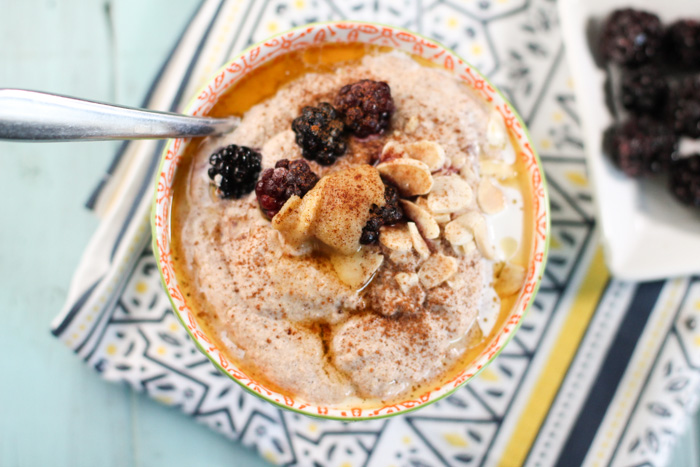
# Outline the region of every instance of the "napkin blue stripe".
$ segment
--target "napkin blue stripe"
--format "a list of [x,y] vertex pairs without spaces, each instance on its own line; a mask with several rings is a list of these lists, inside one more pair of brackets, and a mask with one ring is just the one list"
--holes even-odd
[[258,12],[258,14],[254,22],[254,26],[251,30],[250,34],[248,36],[245,47],[251,46],[255,43],[253,37],[254,39],[254,31],[256,31],[269,4],[270,0],[265,0],[263,5]]
[[224,4],[224,0],[220,0],[218,7],[210,23],[204,33],[198,45],[193,58],[190,62],[185,74],[182,79],[181,84],[171,105],[170,110],[174,112],[180,104],[187,84],[189,84],[195,66],[200,56],[209,37],[215,23],[221,11]]
[[[540,90],[533,105],[532,106],[527,117],[523,117],[527,127],[531,126],[536,115],[538,115],[539,110],[542,103],[545,99],[546,93],[550,86],[550,84],[554,78],[560,63],[564,57],[565,50],[563,44],[560,44],[554,56],[554,60],[547,74]],[[551,179],[552,178],[546,176],[548,185]]]
[[[158,142],[156,150],[151,154],[151,161],[145,176],[139,189],[138,194],[131,206],[128,214],[121,228],[114,245],[111,253],[110,260],[112,260],[131,221],[137,208],[140,203],[147,188],[152,187],[154,183],[155,172],[167,139]],[[220,0],[219,5],[201,39],[195,52],[181,81],[175,96],[169,108],[172,112],[176,111],[182,99],[183,93],[190,81],[192,73],[204,47],[216,20],[225,1]]]
[[[646,388],[658,364],[664,349],[668,342],[670,337],[674,335],[673,328],[666,334],[662,345],[659,349],[649,370],[643,384],[642,389],[637,396],[637,397],[631,410],[632,415],[638,411],[639,403],[644,393],[644,388]],[[683,296],[674,314],[672,322],[676,323],[678,315],[683,311],[683,306],[690,291],[693,282],[691,278],[688,284]],[[630,424],[633,418],[631,415],[627,420],[624,428],[619,439],[624,439],[625,436],[630,427]],[[620,448],[620,443],[618,443],[612,452],[611,459],[614,460]],[[628,448],[626,446],[622,448]]]
[[129,226],[138,207],[142,200],[147,188],[153,186],[155,182],[154,177],[156,176],[155,172],[157,168],[160,157],[165,145],[166,140],[162,140],[157,143],[156,150],[150,155],[151,159],[148,167],[145,173],[147,174],[144,178],[139,188],[138,193],[132,204],[126,217],[120,228],[119,232],[113,245],[110,255],[110,261],[113,261],[115,255]]
[[120,299],[128,282],[129,276],[121,277],[115,287],[115,292],[110,295],[106,303],[97,315],[95,319],[96,325],[91,327],[78,346],[74,350],[75,354],[80,354],[88,343],[90,343],[92,337],[99,328],[99,336],[92,345],[89,355],[83,359],[87,361],[89,357],[99,344],[103,337],[109,323],[116,304]]
[[[153,186],[153,181],[160,157],[167,140],[162,140],[158,142],[156,150],[152,153],[150,163],[146,172],[147,176],[143,180],[138,193],[131,206],[128,214],[121,227],[112,249],[110,260],[112,260],[130,224],[141,201],[145,195],[147,189]],[[224,4],[224,0],[220,0],[218,7],[205,31],[191,59],[186,72],[181,81],[175,96],[171,103],[170,110],[175,111],[181,100],[185,89],[189,83],[195,66],[202,52]],[[76,352],[81,352],[86,344],[90,341],[91,336],[98,327],[93,327],[82,343],[76,350]],[[91,358],[98,346],[94,346],[83,359],[87,361]],[[105,307],[100,314],[99,320],[110,307]],[[97,343],[102,339],[101,335],[96,342]],[[104,333],[106,326],[100,332]]]
[[54,336],[59,337],[66,329],[75,316],[80,312],[83,306],[87,300],[103,278],[100,277],[85,291],[75,303],[66,315],[65,319],[61,322],[59,326],[51,330],[51,332]]
[[[285,438],[288,444],[288,446],[292,447],[291,451],[292,455],[292,459],[284,465],[287,466],[291,466],[296,465],[298,461],[296,453],[292,446],[294,446],[290,435],[290,431],[287,425],[285,418],[285,414],[282,412],[280,412],[280,424],[282,425]],[[367,457],[367,462],[369,462],[370,456]]]
[[[342,11],[335,5],[334,1],[330,0],[326,0],[326,2],[329,6],[340,18],[344,20],[348,18],[344,15]],[[375,0],[374,8],[376,13],[376,11],[378,7],[378,0]]]
[[556,465],[562,467],[573,465],[580,465],[583,461],[622,379],[635,348],[635,344],[643,332],[649,317],[659,297],[665,281],[655,281],[639,285],[624,317],[617,334],[610,347],[596,379],[562,450]]
[[[205,0],[201,0],[199,4],[190,17],[181,32],[177,40],[166,58],[163,62],[156,76],[152,82],[140,106],[146,108],[152,98],[156,88],[160,82],[177,49],[181,46],[185,33],[194,19],[200,12],[204,4]],[[106,172],[93,190],[84,206],[88,209],[94,210],[96,203],[109,180],[118,166],[131,141],[123,141],[112,160]]]
[[107,183],[111,178],[115,169],[119,164],[128,146],[129,141],[125,141],[121,143],[119,148],[113,158],[108,169],[99,181],[97,185],[93,190],[84,204],[84,207],[90,210],[94,210],[98,199]]
[[230,44],[225,55],[224,56],[226,60],[231,60],[234,49],[244,28],[244,26],[249,16],[255,2],[249,2],[245,12],[244,12],[241,20],[240,25],[233,35],[233,39]]
[[[587,232],[579,250],[575,257],[571,266],[571,270],[565,282],[566,285],[562,286],[555,284],[548,291],[557,295],[552,308],[554,310],[558,310],[561,302],[565,296],[564,290],[567,288],[572,274],[579,269],[585,253],[589,248],[592,240],[594,242],[594,230],[592,229]],[[489,453],[500,432],[502,425],[502,418],[496,416],[487,403],[480,397],[476,393],[468,384],[465,388],[474,394],[493,416],[498,425],[496,432],[491,438],[486,447],[486,452]],[[533,355],[537,355],[544,341],[541,338],[537,343],[534,349],[530,352],[527,348],[520,340],[517,335],[512,339],[519,343],[528,356],[528,361],[525,371],[523,375],[527,373],[533,365]],[[509,413],[516,399],[512,397],[505,407],[504,413]],[[549,331],[552,320],[547,320],[543,327],[542,335],[546,335]],[[487,465],[488,454],[482,460],[480,467]],[[509,349],[506,347],[501,355],[507,355]],[[547,291],[546,287],[540,287],[540,293]],[[609,280],[605,287],[606,291],[610,282]],[[535,297],[535,307],[537,307],[537,297]],[[522,378],[518,383],[518,385],[522,384]],[[530,310],[531,313],[536,310]]]
[[[116,251],[121,244],[126,231],[132,220],[138,206],[143,198],[146,189],[152,186],[155,171],[166,140],[162,140],[158,144],[156,150],[152,154],[150,163],[142,182],[137,196],[134,200],[115,240],[110,255],[110,261],[113,261]],[[170,111],[175,110],[190,79],[194,66],[199,58],[223,4],[223,0],[220,0],[218,8],[212,17],[188,65],[187,72],[181,81],[175,96],[170,105]],[[163,65],[158,76],[149,90],[151,95],[162,78],[162,74],[169,64],[194,19],[200,12],[205,3],[203,0],[181,35],[177,45],[172,50],[170,55]],[[65,331],[79,311],[81,306],[76,305],[68,313],[55,332],[59,334]],[[86,301],[100,282],[99,280],[81,296],[82,304]],[[79,353],[82,348],[89,340],[96,327],[93,327],[82,343],[75,351]],[[105,306],[99,315],[98,321],[107,310],[111,309]],[[151,100],[149,95],[146,100]]]
[[571,207],[580,216],[582,220],[589,220],[591,216],[587,214],[571,196],[570,194],[558,184],[552,175],[551,177],[545,166],[545,175],[547,182],[548,187],[552,190],[556,190],[559,194]]

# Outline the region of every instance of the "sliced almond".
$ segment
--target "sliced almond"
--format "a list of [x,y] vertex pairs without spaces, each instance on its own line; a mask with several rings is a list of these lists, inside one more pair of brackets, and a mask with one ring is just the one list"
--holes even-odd
[[479,213],[475,211],[471,211],[460,216],[455,220],[469,229],[473,235],[477,246],[482,255],[488,259],[494,260],[497,259],[497,252],[489,234],[485,218]]
[[380,162],[387,162],[394,159],[404,157],[403,149],[403,145],[394,141],[388,141],[384,146],[380,158]]
[[416,198],[415,203],[416,204],[420,207],[430,212],[430,210],[427,203],[427,198],[422,196]]
[[479,178],[476,174],[471,166],[466,166],[462,167],[459,174],[462,179],[474,185],[477,181],[478,183]]
[[462,152],[458,152],[460,153],[454,154],[452,155],[451,160],[451,166],[458,170],[463,168],[466,164],[468,160],[468,155]]
[[457,220],[453,220],[447,224],[444,229],[444,234],[445,238],[451,245],[462,246],[474,241],[474,237],[470,229],[467,228],[464,224]]
[[415,223],[411,222],[408,222],[407,225],[412,241],[414,249],[418,252],[422,259],[427,259],[430,255],[430,251],[425,241],[421,235]]
[[440,229],[437,223],[431,214],[426,210],[411,201],[401,199],[400,202],[405,213],[408,218],[415,222],[415,223],[423,237],[429,239],[434,239],[438,237],[440,233]]
[[505,163],[482,159],[479,164],[480,166],[480,171],[482,176],[486,176],[493,177],[499,180],[506,180],[515,177],[517,173],[514,165]]
[[487,124],[486,137],[488,145],[495,149],[502,149],[506,146],[508,138],[507,130],[501,114],[495,109],[490,112]]
[[494,285],[494,288],[501,297],[505,297],[513,295],[520,291],[525,280],[526,272],[523,267],[512,263],[506,263],[500,271]]
[[437,223],[441,225],[450,222],[452,216],[448,213],[437,214],[431,212],[428,206],[427,198],[423,197],[418,197],[415,202],[417,205],[430,213]]
[[408,133],[412,133],[418,128],[419,122],[418,117],[414,115],[410,117],[404,127],[404,132]]
[[519,245],[518,241],[514,237],[502,237],[499,243],[500,249],[505,259],[509,259],[513,257],[516,253],[518,251]]
[[443,225],[449,223],[451,220],[451,215],[446,213],[442,214],[436,214],[432,216],[439,225]]
[[433,218],[439,224],[444,224],[448,223],[451,219],[451,215],[448,213],[437,214],[430,211],[430,209],[428,206],[427,198],[423,197],[418,197],[415,202],[416,205],[430,213]]
[[489,335],[493,329],[497,321],[500,312],[501,302],[500,298],[497,293],[493,288],[488,287],[484,289],[477,319],[478,324],[484,336]]
[[429,289],[437,286],[447,280],[455,274],[458,266],[458,262],[456,258],[450,256],[446,256],[438,253],[429,257],[421,267],[418,273],[421,283],[425,287]]
[[354,255],[343,255],[339,254],[330,256],[330,260],[337,275],[340,280],[355,290],[359,290],[368,284],[383,262],[384,257],[382,254],[363,249]]
[[402,292],[408,296],[414,287],[420,287],[418,275],[414,273],[408,273],[403,272],[395,274],[394,278]]
[[433,188],[427,198],[428,207],[432,213],[439,214],[458,212],[468,207],[471,203],[473,199],[473,193],[471,188],[468,183],[456,175],[449,175],[435,177]]
[[478,250],[476,243],[473,239],[472,241],[465,244],[461,246],[464,255],[469,255]]
[[493,276],[496,278],[500,275],[501,271],[505,265],[505,262],[495,262],[493,265]]
[[403,145],[403,149],[406,155],[412,159],[418,160],[425,163],[427,165],[431,172],[438,170],[443,167],[446,158],[444,150],[441,145],[433,141],[424,140]]
[[484,176],[478,185],[477,196],[478,203],[482,210],[487,214],[494,214],[502,211],[505,207],[505,197],[502,191],[494,184],[490,178]]
[[377,169],[381,175],[397,187],[402,196],[408,197],[426,194],[431,191],[433,184],[433,179],[427,165],[421,161],[405,158],[399,158],[378,164]]
[[399,158],[405,157],[425,163],[431,172],[438,170],[443,167],[446,158],[445,151],[439,143],[427,140],[422,140],[413,143],[401,144],[394,141],[387,142],[383,148],[380,160],[383,162]]
[[462,245],[452,245],[453,250],[457,256],[462,257],[469,255],[477,249],[475,242],[472,240]]
[[380,231],[379,240],[381,244],[393,251],[402,252],[406,252],[411,250],[413,244],[412,241],[411,236],[405,224],[400,224],[393,226],[381,226]]

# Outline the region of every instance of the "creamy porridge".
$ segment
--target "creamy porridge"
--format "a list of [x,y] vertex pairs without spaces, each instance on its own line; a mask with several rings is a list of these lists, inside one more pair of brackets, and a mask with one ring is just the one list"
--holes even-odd
[[[478,350],[523,284],[528,199],[502,118],[447,72],[420,64],[408,55],[376,49],[352,50],[352,60],[317,64],[279,76],[285,64],[272,65],[230,92],[230,101],[214,109],[214,114],[242,113],[242,124],[231,134],[202,141],[188,156],[176,182],[172,236],[178,276],[195,306],[199,321],[243,369],[279,391],[314,404],[397,400],[449,376],[454,367]],[[261,157],[259,187],[298,172],[308,186],[300,191],[296,185],[280,200],[265,201],[251,186],[233,185],[233,196],[223,197],[229,188],[211,157],[231,145]],[[354,108],[342,107],[342,90],[358,82],[376,92],[387,92],[376,83],[387,83],[392,97],[383,114],[373,120],[363,114],[352,120]],[[333,147],[318,156],[309,155],[315,148],[298,134],[319,129],[315,117],[345,121],[341,136],[325,133]],[[336,114],[319,111],[325,101],[338,107]],[[313,119],[303,107],[314,106]],[[298,61],[308,60],[308,55],[298,55]]]

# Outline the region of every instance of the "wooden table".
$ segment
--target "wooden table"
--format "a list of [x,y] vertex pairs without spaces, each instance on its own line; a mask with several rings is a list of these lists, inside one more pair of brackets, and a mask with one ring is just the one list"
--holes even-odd
[[[234,465],[266,465],[256,454],[216,434],[173,409],[169,409],[128,388],[104,382],[49,333],[49,324],[63,304],[72,273],[99,219],[82,206],[96,182],[107,167],[115,151],[116,143],[4,143],[0,144],[0,310],[3,321],[0,332],[0,466],[21,466]],[[199,0],[23,0],[0,0],[0,87],[22,87],[135,106],[139,104],[158,68]],[[700,466],[698,420],[677,449],[673,466]]]

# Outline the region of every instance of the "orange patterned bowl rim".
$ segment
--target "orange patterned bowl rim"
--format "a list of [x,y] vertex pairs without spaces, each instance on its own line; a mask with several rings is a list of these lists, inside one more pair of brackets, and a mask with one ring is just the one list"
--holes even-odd
[[249,48],[221,68],[198,93],[185,109],[184,114],[206,116],[219,98],[236,82],[261,65],[285,53],[325,43],[363,43],[389,47],[419,56],[451,72],[499,111],[516,146],[517,156],[524,162],[533,199],[533,230],[530,260],[527,269],[526,280],[502,327],[485,348],[470,364],[450,380],[427,389],[417,397],[380,407],[339,407],[314,405],[277,392],[252,378],[234,364],[203,331],[197,322],[175,276],[170,245],[170,218],[175,174],[181,162],[188,139],[169,140],[164,150],[157,175],[152,214],[153,247],[163,284],[168,294],[175,313],[199,349],[223,372],[249,392],[279,407],[311,416],[348,421],[383,418],[418,409],[449,395],[475,376],[496,357],[518,328],[539,287],[547,257],[550,227],[549,205],[543,169],[523,121],[502,94],[478,71],[453,52],[436,42],[404,29],[379,24],[351,21],[338,21],[305,25],[274,36]]

